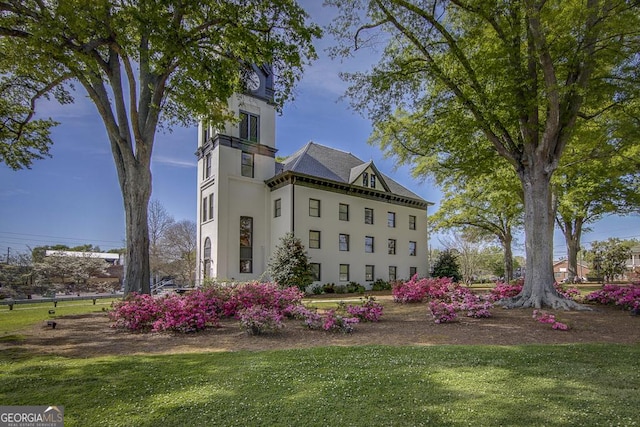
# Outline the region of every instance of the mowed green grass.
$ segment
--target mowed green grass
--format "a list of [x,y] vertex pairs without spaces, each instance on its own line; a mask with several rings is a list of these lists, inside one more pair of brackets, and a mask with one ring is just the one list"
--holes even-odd
[[[8,305],[0,305],[0,340],[6,335],[11,334],[38,323],[54,319],[60,316],[64,316],[84,314],[92,312],[97,312],[110,308],[115,299],[97,299],[95,306],[92,300],[69,301],[59,300],[56,308],[52,302],[41,303],[15,304],[12,311]],[[54,310],[55,314],[49,314],[49,310]]]
[[[78,358],[35,355],[21,347],[15,336],[5,335],[6,346],[0,353],[0,401],[4,405],[64,405],[66,426],[184,426],[188,425],[261,426],[498,426],[529,426],[638,425],[638,397],[640,393],[640,345],[539,345],[517,346],[331,347],[295,350]],[[46,304],[15,306],[13,311],[0,310],[0,333],[7,333],[50,318],[51,302]],[[99,300],[58,303],[55,316],[86,313],[108,307],[112,301]],[[278,339],[267,336],[254,339]]]
[[383,347],[329,347],[299,350],[186,354],[148,356],[100,357],[81,359],[35,356],[15,348],[0,353],[0,401],[4,405],[64,405],[66,426],[421,426],[592,426],[637,425],[640,390],[640,345],[576,345]]

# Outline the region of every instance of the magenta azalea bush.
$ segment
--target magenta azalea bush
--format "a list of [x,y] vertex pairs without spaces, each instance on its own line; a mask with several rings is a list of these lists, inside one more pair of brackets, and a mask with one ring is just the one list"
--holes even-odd
[[241,309],[237,314],[240,320],[241,328],[250,335],[259,335],[268,332],[274,332],[280,329],[284,326],[283,321],[284,316],[281,311],[273,307],[267,307],[260,305],[254,305],[247,308]]
[[545,324],[552,324],[552,329],[557,330],[561,330],[565,331],[569,329],[569,327],[567,324],[557,321],[554,314],[552,314],[537,310],[533,310],[533,318],[539,322]]
[[578,288],[574,287],[570,287],[566,288],[561,284],[554,282],[554,287],[558,294],[564,298],[576,301],[580,299],[580,292]]
[[347,305],[345,309],[347,313],[363,322],[378,322],[383,314],[383,306],[375,301],[375,297],[368,296],[364,298],[364,302],[360,305]]
[[353,330],[353,325],[359,323],[359,319],[356,317],[345,317],[338,314],[335,309],[331,309],[326,312],[322,318],[321,326],[323,330],[328,331],[340,332],[345,333],[351,333]]
[[[181,296],[175,295],[156,297],[149,295],[133,294],[121,301],[114,303],[109,313],[113,327],[133,331],[163,331],[194,332],[213,326],[218,326],[221,318],[236,318],[249,324],[253,315],[256,325],[265,319],[261,318],[265,313],[259,309],[247,310],[258,305],[264,310],[268,310],[277,328],[276,318],[283,315],[285,308],[301,304],[304,294],[296,287],[282,288],[270,283],[249,283],[235,286],[216,285],[191,291]],[[265,326],[265,331],[272,326]]]
[[114,327],[134,331],[162,331],[195,332],[210,326],[218,326],[218,318],[217,301],[208,300],[204,292],[198,291],[193,291],[183,296],[174,295],[157,298],[144,294],[133,294],[124,300],[114,303],[109,315]]
[[410,303],[421,302],[426,298],[439,299],[444,296],[452,289],[459,285],[454,284],[451,278],[425,278],[419,279],[415,274],[408,282],[396,282],[393,287],[392,292],[395,302],[402,303]]
[[490,290],[490,301],[495,302],[505,298],[513,297],[519,294],[522,290],[524,284],[523,280],[520,279],[512,284],[503,282],[497,282],[494,288]]
[[429,302],[428,306],[432,316],[433,316],[435,323],[447,323],[455,321],[457,317],[457,303],[447,303],[441,300],[433,300]]
[[585,300],[590,302],[594,302],[606,305],[617,305],[627,310],[632,310],[637,313],[640,308],[640,286],[636,285],[623,286],[607,284],[603,286],[600,290],[592,292],[586,295]]
[[492,299],[482,297],[474,293],[470,289],[453,282],[450,278],[428,278],[419,279],[415,275],[410,281],[397,283],[393,287],[394,301],[400,303],[410,303],[421,302],[426,299],[429,301],[428,308],[436,323],[443,323],[455,321],[459,312],[465,312],[468,317],[491,317]]
[[156,297],[148,295],[133,294],[124,300],[114,303],[109,313],[113,327],[133,331],[147,332],[154,331],[196,332],[206,328],[219,326],[219,320],[223,318],[234,318],[240,320],[240,325],[249,335],[257,335],[278,330],[284,326],[283,319],[287,317],[302,320],[308,328],[330,331],[352,332],[354,325],[360,321],[378,321],[384,308],[372,299],[368,300],[358,308],[350,308],[354,313],[347,311],[348,315],[338,314],[334,309],[321,314],[302,305],[303,293],[296,287],[283,288],[271,283],[248,283],[234,286],[214,285],[201,289],[191,291],[181,296],[175,295]]

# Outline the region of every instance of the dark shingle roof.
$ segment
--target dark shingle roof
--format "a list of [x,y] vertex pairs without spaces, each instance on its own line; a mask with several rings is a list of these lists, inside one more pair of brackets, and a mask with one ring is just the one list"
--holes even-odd
[[[288,157],[282,164],[282,169],[277,168],[277,172],[294,172],[328,180],[349,184],[353,181],[352,170],[364,170],[371,162],[364,162],[350,153],[328,147],[310,142],[295,153]],[[380,173],[381,177],[392,193],[402,196],[422,200],[422,198],[401,185],[389,177]]]

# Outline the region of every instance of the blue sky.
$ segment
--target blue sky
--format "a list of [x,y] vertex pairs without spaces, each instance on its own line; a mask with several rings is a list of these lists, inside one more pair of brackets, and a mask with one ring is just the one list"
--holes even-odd
[[[0,260],[4,260],[9,247],[12,254],[28,251],[28,247],[58,244],[73,246],[90,243],[105,249],[124,247],[124,219],[122,199],[105,130],[94,106],[79,89],[73,105],[61,106],[51,103],[37,105],[41,116],[50,116],[61,123],[53,132],[52,158],[36,161],[30,170],[14,171],[0,163]],[[348,151],[365,161],[372,159],[380,171],[390,176],[425,199],[438,205],[440,193],[431,180],[421,181],[412,178],[408,166],[398,166],[393,159],[384,159],[380,149],[366,143],[371,131],[370,122],[349,109],[347,101],[339,99],[347,86],[338,78],[338,72],[361,70],[372,64],[372,55],[364,52],[348,61],[330,60],[324,50],[331,40],[321,40],[316,44],[320,59],[307,69],[302,81],[296,90],[296,99],[285,107],[282,115],[277,118],[276,142],[279,155],[288,156],[309,141]],[[153,198],[159,200],[176,220],[196,220],[196,163],[197,133],[195,128],[176,128],[170,133],[157,133],[152,165],[153,181]],[[593,231],[584,235],[584,243],[611,237],[640,238],[640,215],[626,217],[609,217],[592,226]],[[323,8],[319,0],[302,0],[303,5],[314,21],[322,25],[328,23],[333,12]],[[565,246],[561,234],[557,233],[554,245],[554,259],[565,255]],[[523,251],[522,237],[514,249],[517,254]],[[434,237],[430,243],[434,248],[439,246],[438,239]]]

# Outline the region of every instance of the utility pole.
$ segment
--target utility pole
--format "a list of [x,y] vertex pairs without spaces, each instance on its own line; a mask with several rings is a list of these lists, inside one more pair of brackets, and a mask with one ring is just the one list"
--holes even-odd
[[10,248],[9,246],[7,249],[6,263],[7,265],[9,264]]

